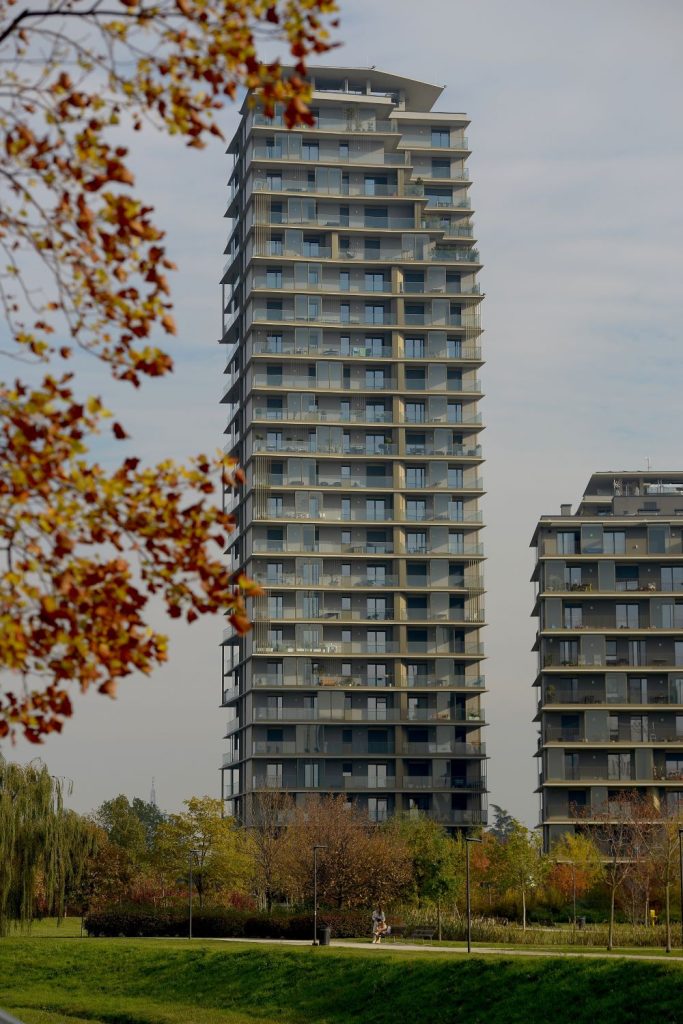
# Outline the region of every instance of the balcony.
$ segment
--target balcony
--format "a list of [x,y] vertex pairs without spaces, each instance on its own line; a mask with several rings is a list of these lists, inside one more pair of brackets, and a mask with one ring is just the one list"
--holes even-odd
[[340,688],[356,687],[385,688],[395,688],[395,683],[393,677],[388,675],[381,679],[369,678],[363,675],[344,676],[321,673],[313,673],[305,677],[294,675],[278,677],[266,675],[257,675],[252,678],[252,686],[257,687],[279,688],[298,687],[314,688],[322,686]]
[[309,553],[308,552],[333,554],[346,553],[369,555],[381,555],[392,554],[394,550],[393,543],[388,541],[384,542],[371,542],[347,544],[320,542],[303,547],[303,543],[298,545],[285,540],[279,541],[264,540],[256,537],[253,542],[253,553],[276,552]]
[[470,781],[444,774],[437,776],[404,776],[401,789],[413,791],[438,790],[464,790],[474,792],[486,792],[486,781],[481,779]]
[[[327,163],[335,163],[366,166],[408,166],[407,152],[384,152],[379,151],[361,152],[351,152],[346,156],[342,157],[337,153],[325,155],[321,148],[320,158]],[[254,160],[259,160],[295,162],[310,164],[317,161],[303,155],[301,149],[286,150],[281,146],[273,146],[255,143],[252,151]]]
[[253,385],[258,388],[281,389],[300,391],[305,388],[312,389],[338,391],[379,391],[396,390],[397,386],[396,380],[389,377],[379,378],[374,376],[364,377],[338,378],[334,380],[324,377],[305,378],[301,376],[288,376],[268,377],[268,375],[256,372],[253,376]]
[[292,411],[284,409],[271,409],[255,406],[253,416],[255,420],[264,420],[272,422],[322,422],[343,424],[348,423],[361,423],[368,425],[393,422],[393,415],[391,410],[386,410],[382,413],[375,410],[371,413],[367,411],[350,411],[342,415],[341,410],[326,410],[314,408],[298,411]]
[[[367,117],[361,121],[361,116],[347,117],[333,117],[321,115],[315,119],[314,125],[297,124],[297,131],[304,131],[308,133],[321,133],[328,132],[345,135],[358,133],[363,134],[371,133],[392,134],[398,133],[398,123],[389,120]],[[253,126],[258,127],[264,127],[272,129],[286,129],[282,115],[276,115],[272,118],[268,118],[256,111],[253,115]]]
[[[266,474],[264,478],[254,481],[258,484],[266,483],[269,487],[289,487],[325,489],[329,488],[352,489],[360,488],[372,491],[393,488],[393,477],[388,475],[331,479],[316,477],[304,479],[301,475],[293,474]],[[392,518],[390,509],[383,512],[375,512],[359,518],[375,521],[386,520]],[[276,519],[280,513],[274,513]]]
[[485,720],[485,715],[483,709],[475,710],[468,710],[461,708],[409,708],[406,716],[408,721],[449,722],[468,722],[481,725]]
[[447,754],[459,757],[484,757],[486,753],[484,743],[466,742],[451,740],[444,741],[416,742],[404,742],[403,747],[403,754],[407,756],[416,755],[422,756]]
[[254,708],[254,721],[330,722],[355,722],[359,723],[376,722],[397,722],[400,718],[400,709],[396,708],[379,709],[375,708],[360,708],[340,709],[295,707],[291,708]]
[[256,653],[296,653],[341,654],[369,654],[376,655],[397,653],[399,648],[397,641],[389,640],[379,643],[363,641],[347,641],[325,642],[317,644],[293,640],[273,643],[254,641],[254,649]]
[[252,191],[257,192],[267,192],[271,194],[278,194],[291,192],[320,195],[349,196],[365,198],[387,198],[424,197],[424,186],[412,181],[401,185],[397,183],[389,184],[373,184],[370,192],[365,182],[342,182],[338,184],[326,185],[321,182],[312,182],[283,178],[278,187],[269,186],[267,179],[257,178],[253,180]]

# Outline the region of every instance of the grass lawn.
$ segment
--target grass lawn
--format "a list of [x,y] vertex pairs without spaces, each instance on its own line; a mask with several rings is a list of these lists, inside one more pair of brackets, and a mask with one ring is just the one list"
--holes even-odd
[[676,965],[610,959],[582,960],[507,958],[503,955],[468,959],[446,955],[341,949],[290,948],[197,941],[190,946],[182,940],[69,940],[38,938],[12,938],[0,941],[0,1005],[29,1024],[259,1024],[493,1024],[598,1024],[615,1019],[621,1024],[683,1024],[683,970]]

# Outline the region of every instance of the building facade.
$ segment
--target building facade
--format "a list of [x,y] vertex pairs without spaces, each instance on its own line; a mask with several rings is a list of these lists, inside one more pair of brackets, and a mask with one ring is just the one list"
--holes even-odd
[[578,822],[590,823],[592,815],[608,813],[615,800],[632,790],[652,797],[657,804],[675,813],[683,809],[683,472],[599,472],[592,476],[575,515],[564,505],[560,516],[542,516],[531,541],[538,553],[535,571],[538,667],[536,679],[541,820],[546,848]]
[[375,70],[313,69],[315,127],[286,131],[278,114],[272,122],[247,106],[228,151],[234,158],[227,215],[232,219],[223,284],[227,448],[246,469],[246,485],[228,504],[239,522],[228,549],[230,571],[242,568],[268,591],[253,603],[254,629],[243,639],[226,630],[223,645],[223,702],[229,717],[222,781],[226,811],[248,822],[250,795],[282,789],[301,802],[309,794],[346,794],[378,822],[395,812],[426,812],[451,829],[485,821],[485,763],[481,627],[484,623],[482,564],[480,365],[479,256],[474,246],[465,115],[432,111],[442,89]]

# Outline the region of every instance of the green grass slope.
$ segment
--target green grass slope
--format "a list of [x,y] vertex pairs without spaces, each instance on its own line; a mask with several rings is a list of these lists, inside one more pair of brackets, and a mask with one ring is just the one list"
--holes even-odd
[[552,958],[459,957],[382,951],[263,947],[201,942],[190,945],[161,940],[86,940],[9,939],[0,941],[0,1005],[30,1024],[265,1024],[499,1024],[600,1024],[612,1021],[627,1024],[683,1024],[683,972],[678,965],[609,959],[587,960]]

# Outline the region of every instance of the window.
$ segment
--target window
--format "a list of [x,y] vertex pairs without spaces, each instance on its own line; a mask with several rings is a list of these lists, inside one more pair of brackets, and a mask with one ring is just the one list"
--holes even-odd
[[340,226],[349,226],[350,218],[350,208],[347,206],[339,206],[339,222]]
[[616,620],[615,622],[616,628],[639,629],[639,605],[634,603],[628,604],[622,604],[616,603]]
[[271,353],[281,353],[283,350],[283,336],[280,334],[273,334],[269,333],[266,338],[266,352]]
[[451,163],[449,159],[435,158],[431,160],[431,178],[449,178],[451,175]]
[[281,431],[271,431],[269,430],[266,435],[266,449],[269,451],[277,451],[282,450],[283,444],[283,436]]
[[284,210],[283,203],[271,201],[270,212],[270,221],[274,224],[282,224],[284,221]]
[[389,681],[387,666],[385,663],[369,663],[367,667],[367,681],[368,685],[377,686],[387,686]]
[[342,743],[347,744],[352,744],[352,729],[342,729]]
[[383,422],[385,419],[386,411],[384,403],[368,402],[365,413],[367,421],[371,423],[376,422]]
[[368,797],[368,816],[371,821],[376,822],[383,822],[387,820],[388,814],[388,798]]
[[421,294],[425,291],[424,280],[424,273],[421,271],[404,271],[403,280],[403,291],[406,293],[414,293]]
[[266,273],[266,286],[269,288],[282,288],[282,269],[278,267],[268,267]]
[[582,612],[583,610],[581,605],[565,605],[563,612],[563,627],[566,629],[577,629],[582,627]]
[[661,587],[663,591],[679,592],[683,591],[683,567],[662,567],[661,572]]
[[384,207],[374,206],[368,206],[365,210],[365,226],[377,228],[388,226],[388,209]]
[[450,554],[457,554],[464,553],[464,533],[451,531],[449,534],[449,545],[448,549]]
[[426,553],[427,549],[427,534],[424,532],[409,531],[406,535],[406,551],[411,554],[420,553]]
[[339,275],[339,291],[350,291],[350,273],[347,271],[341,271]]
[[668,549],[669,531],[668,526],[650,526],[647,528],[648,554],[659,553],[666,553]]
[[283,255],[284,250],[283,245],[283,239],[281,236],[273,235],[269,242],[269,255],[274,256],[278,256]]
[[382,337],[370,336],[365,336],[364,341],[364,345],[365,355],[379,358],[383,356],[384,340]]
[[409,423],[425,423],[425,404],[420,402],[416,403],[409,402],[405,404],[405,421]]
[[431,146],[434,148],[448,148],[450,145],[450,133],[449,129],[439,128],[432,127],[431,132]]
[[365,387],[371,389],[383,389],[385,385],[384,369],[380,368],[369,369],[371,368],[365,370]]
[[319,144],[317,140],[313,140],[305,139],[302,143],[302,156],[304,160],[310,160],[317,161],[319,158]]
[[406,302],[404,308],[404,318],[406,323],[411,324],[425,324],[425,307],[424,303]]
[[386,446],[385,434],[366,434],[365,441],[365,446],[366,454],[383,454]]
[[422,466],[408,466],[405,471],[406,475],[406,488],[421,489],[426,486],[426,468]]
[[266,319],[271,320],[283,320],[283,307],[282,300],[268,300],[266,304]]
[[282,176],[280,172],[268,172],[266,176],[266,185],[268,190],[273,191],[282,191]]
[[387,765],[384,763],[368,763],[368,788],[386,788],[387,784]]
[[376,304],[366,303],[364,313],[365,323],[374,323],[381,324],[385,322],[385,308],[383,304]]
[[281,516],[283,512],[283,498],[280,496],[270,496],[267,500],[267,515],[272,518]]
[[422,455],[426,454],[426,438],[424,433],[406,433],[406,453],[410,455]]
[[373,521],[383,521],[386,517],[385,499],[377,498],[379,499],[368,498],[366,501],[366,519]]
[[410,499],[406,501],[406,517],[408,521],[421,521],[427,519],[426,500]]
[[424,358],[425,354],[425,341],[423,337],[406,337],[404,343],[404,353],[406,358]]
[[557,538],[556,545],[558,554],[571,555],[576,554],[577,542],[577,536],[575,532],[561,531],[557,533]]
[[316,236],[305,235],[303,241],[303,255],[309,257],[319,257],[321,254],[321,249],[320,238]]
[[461,339],[449,338],[447,340],[447,354],[448,358],[460,358],[462,355],[462,343]]
[[340,322],[345,323],[349,323],[351,318],[351,308],[349,303],[340,303],[339,311],[340,309]]
[[463,385],[462,370],[453,368],[447,368],[447,386],[449,390],[455,391],[459,391],[463,390]]
[[387,616],[386,598],[382,597],[368,597],[366,600],[366,615],[368,619],[375,620],[385,620]]
[[624,753],[607,753],[608,780],[629,780],[632,778],[631,769],[631,755],[629,751]]
[[351,611],[351,597],[347,595],[343,595],[341,598],[341,611]]
[[426,387],[426,368],[419,366],[406,366],[404,371],[405,375],[405,385],[408,390],[424,390]]
[[382,652],[386,651],[386,631],[374,630],[367,630],[367,646],[369,652]]
[[625,554],[625,532],[621,531],[605,531],[603,537],[603,552],[606,554]]
[[350,152],[349,143],[348,141],[339,141],[339,160],[348,160]]
[[266,578],[268,584],[283,583],[283,563],[281,562],[274,563],[274,562],[267,563]]
[[[380,259],[380,239],[365,239],[364,247],[366,259],[371,260]],[[340,241],[340,247],[341,245],[341,239]]]
[[453,488],[463,488],[463,469],[460,467],[455,467],[449,466],[447,473],[447,486]]
[[386,176],[366,176],[364,180],[364,194],[368,196],[383,195],[388,194],[388,180]]
[[268,617],[272,619],[283,618],[283,595],[268,595]]
[[449,402],[447,406],[447,421],[450,423],[459,423],[463,421],[462,412],[462,403],[458,402]]
[[383,272],[365,272],[365,291],[385,291],[385,280]]

